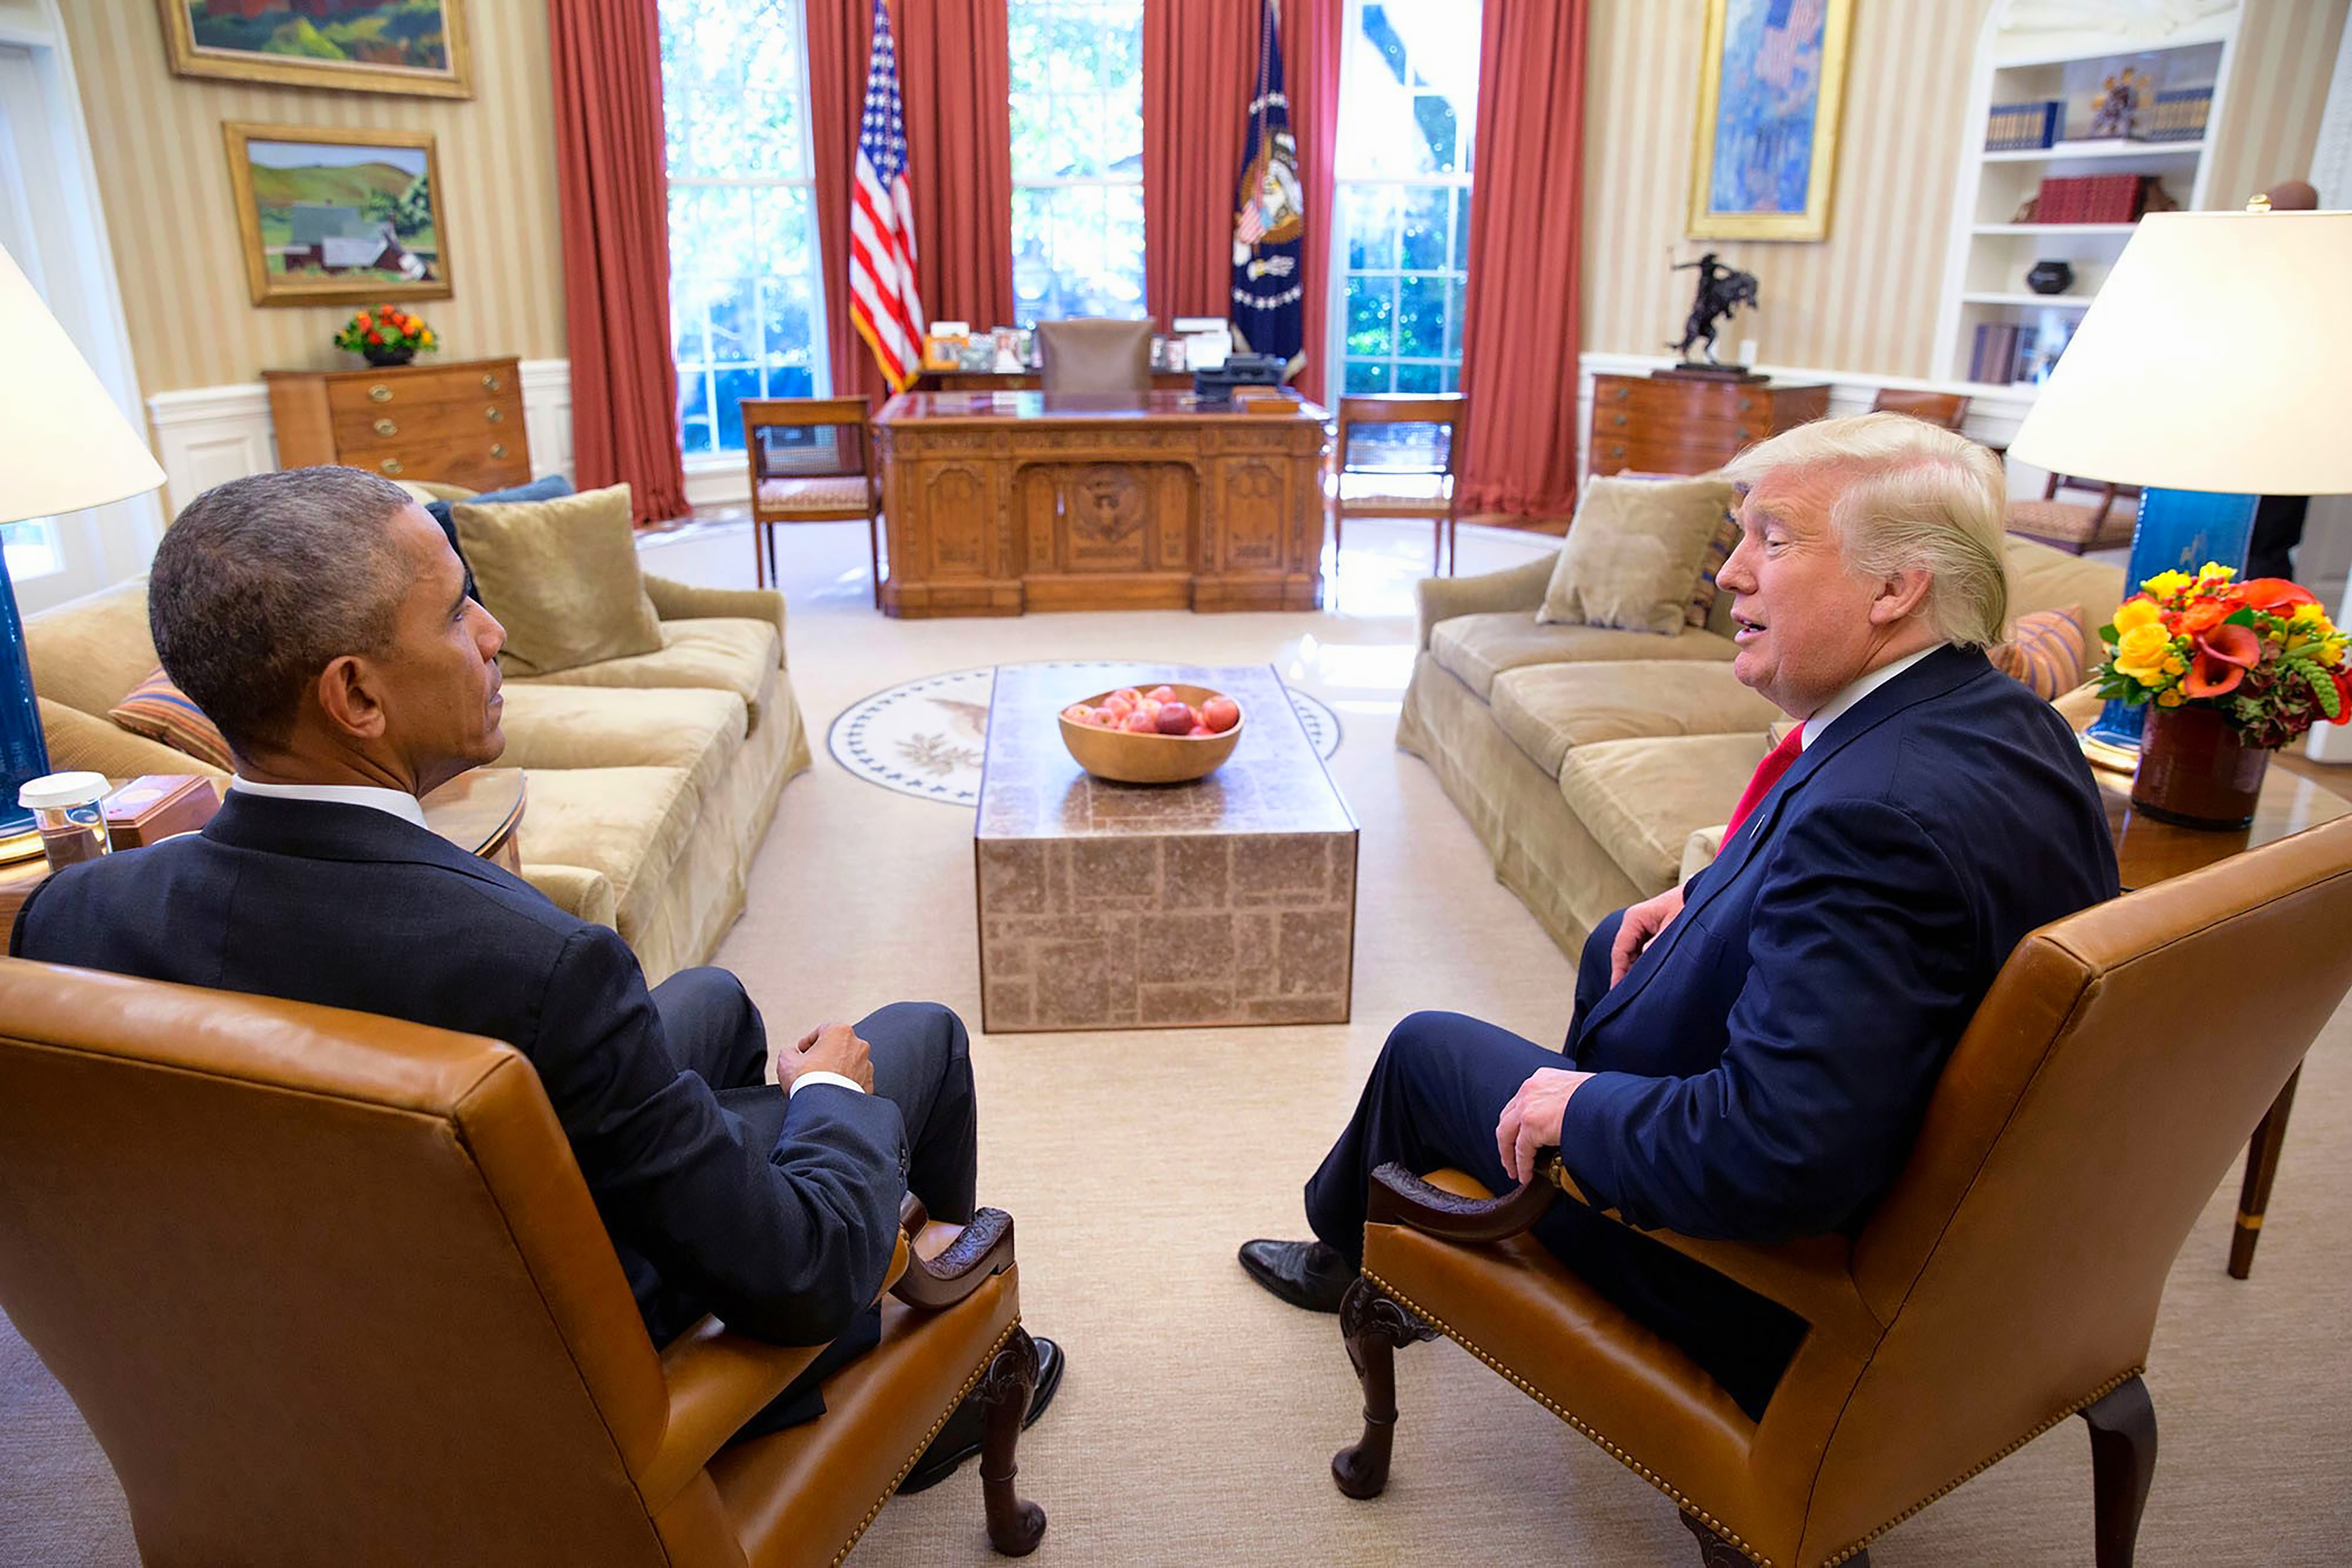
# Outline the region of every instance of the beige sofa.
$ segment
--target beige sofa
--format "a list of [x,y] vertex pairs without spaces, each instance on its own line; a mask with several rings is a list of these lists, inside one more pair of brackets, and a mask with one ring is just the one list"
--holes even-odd
[[[527,797],[520,840],[523,876],[566,910],[614,927],[636,952],[650,982],[708,959],[744,905],[745,872],[790,777],[810,766],[808,742],[783,663],[785,601],[774,591],[699,589],[649,576],[645,583],[661,620],[662,649],[541,678],[506,680],[504,764],[527,769]],[[28,619],[26,638],[53,767],[93,769],[119,777],[152,773],[217,773],[203,762],[117,727],[106,714],[156,667],[142,577]]]
[[[1605,914],[1672,886],[1711,860],[1724,825],[1784,715],[1731,676],[1730,594],[1718,595],[1708,626],[1669,636],[1536,622],[1554,563],[1551,557],[1485,576],[1428,580],[1419,584],[1419,650],[1398,726],[1398,744],[1428,762],[1489,853],[1498,879],[1523,900],[1555,941],[1572,956]],[[2082,605],[2096,626],[2121,598],[2122,572],[2012,536],[2007,542],[2011,615]],[[2062,703],[2072,717],[2087,714],[2079,693]]]

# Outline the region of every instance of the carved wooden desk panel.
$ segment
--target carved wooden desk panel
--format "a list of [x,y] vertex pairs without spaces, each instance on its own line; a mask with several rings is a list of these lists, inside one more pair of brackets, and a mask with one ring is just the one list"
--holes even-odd
[[1317,608],[1321,592],[1323,411],[1287,395],[1204,405],[1187,394],[1072,395],[914,393],[892,398],[875,420],[890,561],[881,605],[891,616],[1016,615],[1029,609],[1185,608],[1213,610]]

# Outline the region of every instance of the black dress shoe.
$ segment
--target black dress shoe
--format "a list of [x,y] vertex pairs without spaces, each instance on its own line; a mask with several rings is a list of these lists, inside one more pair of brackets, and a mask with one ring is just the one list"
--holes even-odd
[[1319,1240],[1294,1241],[1258,1239],[1244,1243],[1238,1254],[1242,1266],[1254,1280],[1285,1302],[1311,1311],[1337,1313],[1348,1287],[1360,1276],[1334,1248]]
[[[919,1493],[946,1479],[965,1460],[981,1452],[984,1433],[984,1408],[976,1397],[967,1397],[956,1409],[898,1488],[899,1494]],[[1059,1388],[1066,1361],[1056,1341],[1040,1335],[1034,1338],[1040,1366],[1023,1426],[1024,1429],[1033,1425],[1045,1410]]]

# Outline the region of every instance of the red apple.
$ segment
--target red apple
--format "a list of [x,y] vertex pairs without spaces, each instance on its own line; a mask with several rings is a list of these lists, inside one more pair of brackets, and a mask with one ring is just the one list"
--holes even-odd
[[1212,731],[1220,733],[1231,730],[1240,720],[1240,710],[1235,700],[1224,695],[1216,695],[1201,703],[1200,720]]
[[1139,705],[1142,700],[1142,694],[1135,688],[1129,687],[1118,689],[1110,694],[1109,700],[1122,701],[1130,707]]
[[1157,733],[1157,725],[1152,718],[1139,709],[1127,715],[1118,726],[1122,731],[1137,733]]
[[1193,727],[1194,716],[1190,707],[1184,702],[1172,700],[1160,705],[1157,715],[1157,725],[1160,733],[1170,735],[1184,735]]
[[1149,700],[1163,703],[1175,700],[1175,694],[1171,687],[1162,684],[1145,694]]

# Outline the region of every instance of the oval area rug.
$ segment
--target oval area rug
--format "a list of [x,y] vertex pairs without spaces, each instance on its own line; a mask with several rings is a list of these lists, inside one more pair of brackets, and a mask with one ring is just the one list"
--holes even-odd
[[[886,689],[851,704],[835,720],[828,735],[828,752],[844,769],[868,782],[908,795],[967,806],[976,805],[995,666],[930,676]],[[1326,760],[1335,752],[1342,737],[1337,715],[1318,699],[1285,688],[1309,741]],[[1045,666],[1078,671],[1108,665],[1110,661],[1042,661]]]

